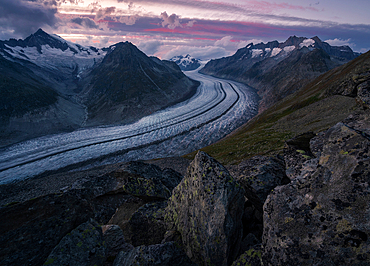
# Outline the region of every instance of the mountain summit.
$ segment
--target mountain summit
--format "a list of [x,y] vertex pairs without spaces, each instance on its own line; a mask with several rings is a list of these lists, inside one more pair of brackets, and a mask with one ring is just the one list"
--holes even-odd
[[91,73],[87,80],[83,93],[87,95],[86,104],[89,109],[89,114],[88,125],[93,125],[101,123],[116,123],[120,121],[128,123],[165,107],[181,101],[189,97],[194,93],[198,83],[192,81],[186,77],[175,63],[167,61],[162,61],[155,57],[149,57],[146,55],[130,42],[122,42],[109,47],[107,54],[101,63]]
[[186,77],[175,63],[147,56],[131,43],[118,43],[107,48],[100,49],[93,47],[86,47],[67,41],[56,35],[50,34],[41,29],[23,40],[12,39],[0,42],[0,119],[0,146],[35,137],[42,135],[74,130],[84,126],[91,126],[129,123],[158,110],[186,99],[194,93],[198,84]]
[[201,65],[200,61],[198,59],[194,58],[188,54],[185,56],[181,56],[183,55],[173,57],[169,60],[175,62],[180,68],[181,70],[185,71],[189,71],[194,70],[200,67]]

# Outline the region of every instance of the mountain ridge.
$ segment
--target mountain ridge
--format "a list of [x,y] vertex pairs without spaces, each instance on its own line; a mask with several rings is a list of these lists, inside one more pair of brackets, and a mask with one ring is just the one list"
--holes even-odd
[[[19,98],[25,97],[27,104],[22,106],[10,95],[15,92],[15,86],[11,91],[9,85],[9,78],[0,78],[0,93],[4,96],[0,101],[0,119],[5,122],[0,125],[1,146],[27,139],[49,134],[74,130],[82,127],[130,123],[144,116],[190,97],[194,94],[198,83],[187,78],[181,71],[175,63],[148,57],[132,44],[119,43],[107,48],[86,47],[69,42],[56,35],[50,35],[41,29],[23,40],[12,39],[5,41],[0,41],[0,68],[7,69],[7,74],[10,78],[18,80],[16,87]],[[127,53],[125,59],[117,52],[122,45]],[[125,70],[126,77],[132,77],[136,76],[135,81],[124,78],[120,70]],[[128,65],[130,61],[140,62],[124,68],[124,60]],[[148,94],[151,90],[161,92],[152,97]],[[130,93],[124,91],[130,82],[132,86]],[[116,53],[112,47],[118,48]],[[27,92],[21,88],[28,88]]]
[[[216,77],[229,79],[244,83],[257,89],[262,99],[260,105],[260,112],[271,106],[279,100],[303,87],[308,82],[313,78],[335,67],[348,62],[359,55],[353,52],[348,46],[331,46],[325,42],[322,42],[317,36],[310,38],[292,36],[282,43],[276,41],[256,44],[250,43],[245,47],[238,50],[234,55],[210,61],[200,71],[201,73],[211,75]],[[292,64],[294,64],[295,68],[291,68]],[[314,50],[320,50],[320,53]]]

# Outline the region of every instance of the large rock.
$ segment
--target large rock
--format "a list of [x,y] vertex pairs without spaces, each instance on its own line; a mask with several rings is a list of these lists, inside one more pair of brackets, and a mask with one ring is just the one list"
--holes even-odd
[[94,216],[93,210],[83,191],[73,190],[67,193],[61,194],[54,194],[41,197],[11,206],[0,209],[0,265],[40,265],[44,263],[50,253],[65,235],[81,224],[85,222]]
[[166,220],[168,224],[169,230],[176,230],[180,232],[188,256],[195,262],[200,265],[230,265],[238,254],[239,249],[242,236],[242,220],[244,201],[244,191],[224,167],[208,155],[203,152],[198,152],[194,160],[189,166],[187,174],[178,186],[173,190],[173,194],[169,201],[166,211]]
[[124,252],[120,252],[113,264],[115,266],[172,266],[176,265],[187,266],[196,266],[187,256],[176,244],[175,242],[167,242],[167,243],[148,246],[141,246],[134,249],[130,251]]
[[119,253],[121,251],[129,251],[133,249],[134,247],[126,242],[124,238],[124,235],[122,229],[117,225],[104,225],[106,226],[102,226],[103,235],[106,245],[106,252],[107,262],[113,262],[116,257]]
[[357,121],[349,119],[350,126],[343,123],[339,123],[327,131],[324,137],[323,147],[317,168],[312,173],[299,176],[288,185],[278,187],[267,199],[264,206],[264,233],[263,237],[264,251],[264,265],[368,265],[370,258],[369,252],[370,246],[370,204],[369,170],[370,160],[370,139],[368,134],[369,126],[368,121]]
[[290,181],[285,173],[285,164],[283,159],[278,157],[254,156],[256,157],[251,158],[240,163],[237,167],[237,169],[233,169],[232,173],[236,178],[239,183],[243,186],[248,185],[252,187],[263,204],[269,194],[275,187],[280,185],[289,183]]
[[87,266],[95,266],[103,265],[106,259],[106,246],[104,241],[101,227],[94,221],[90,220],[89,222],[82,224],[65,236],[57,246],[56,246],[48,257],[44,265],[52,265]]
[[167,199],[171,196],[171,192],[174,187],[182,180],[182,175],[173,170],[167,169],[162,170],[157,166],[148,164],[141,162],[129,162],[122,167],[122,169],[116,172],[115,175],[121,186],[122,184],[124,192],[134,196],[139,197],[146,200],[150,200]]
[[163,201],[146,204],[138,209],[122,227],[125,237],[126,241],[130,243],[134,246],[149,245],[160,244],[162,241],[166,232],[166,226],[164,220],[164,215],[167,202]]

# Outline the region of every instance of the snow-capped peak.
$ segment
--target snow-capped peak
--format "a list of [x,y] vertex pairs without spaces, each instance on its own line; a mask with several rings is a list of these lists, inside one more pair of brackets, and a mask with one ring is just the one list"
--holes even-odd
[[65,68],[65,67],[75,69],[76,67],[81,71],[85,69],[90,68],[97,62],[103,59],[106,53],[104,50],[91,47],[85,47],[65,40],[59,36],[54,34],[50,35],[41,29],[38,30],[38,31],[28,37],[24,40],[18,40],[0,41],[0,52],[10,60],[25,60],[33,63],[42,68],[52,69]]
[[198,68],[201,64],[200,65],[200,60],[194,58],[188,54],[186,56],[182,56],[182,55],[173,57],[169,60],[175,62],[180,68],[181,70],[185,71],[194,70]]

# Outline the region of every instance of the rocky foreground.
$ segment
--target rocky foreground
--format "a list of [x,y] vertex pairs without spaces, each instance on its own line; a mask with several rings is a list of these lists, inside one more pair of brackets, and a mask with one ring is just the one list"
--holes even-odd
[[170,168],[165,168],[141,162],[132,162],[98,171],[87,171],[79,173],[80,179],[57,192],[18,202],[5,204],[0,210],[0,265],[218,265],[370,265],[370,189],[369,185],[370,141],[370,121],[368,111],[353,115],[324,132],[318,134],[306,133],[287,141],[282,155],[271,157],[258,156],[233,166],[223,166],[204,152],[199,152],[189,166],[184,176]]

